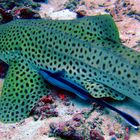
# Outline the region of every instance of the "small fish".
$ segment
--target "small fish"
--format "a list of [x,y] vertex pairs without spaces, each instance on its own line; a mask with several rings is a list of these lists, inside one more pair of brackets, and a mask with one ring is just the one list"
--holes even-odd
[[89,100],[95,102],[96,102],[101,105],[103,105],[103,106],[108,108],[111,109],[111,110],[116,112],[121,116],[132,126],[137,129],[140,125],[138,121],[135,118],[128,114],[112,106],[105,101],[101,99],[95,98],[90,94],[82,87],[77,84],[71,80],[64,78],[62,76],[65,72],[64,70],[57,72],[52,72],[47,70],[43,70],[41,69],[37,72],[42,75],[45,80],[46,80],[51,84],[57,87],[73,93],[80,97],[81,99],[85,100]]

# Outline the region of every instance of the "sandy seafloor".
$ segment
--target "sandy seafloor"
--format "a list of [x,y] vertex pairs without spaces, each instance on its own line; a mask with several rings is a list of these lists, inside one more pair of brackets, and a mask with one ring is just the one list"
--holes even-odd
[[[85,137],[83,139],[90,140],[89,134],[91,130],[95,130],[96,132],[100,133],[101,136],[99,140],[102,140],[103,136],[105,140],[140,140],[140,130],[135,130],[127,125],[119,116],[119,115],[107,109],[103,109],[97,106],[94,107],[90,104],[88,104],[77,98],[72,96],[72,97],[68,95],[68,105],[60,98],[56,96],[55,103],[57,105],[56,109],[58,113],[58,117],[52,117],[41,120],[34,121],[32,117],[28,118],[24,121],[14,124],[6,124],[0,123],[0,140],[57,140],[61,138],[55,137],[50,132],[50,124],[54,122],[56,127],[62,129],[60,130],[64,132],[69,131],[69,127],[64,127],[67,122],[78,134]],[[138,7],[140,7],[140,0],[133,0],[130,2],[129,0],[125,0],[126,3],[130,3],[130,5],[128,4],[125,8],[121,7],[124,1],[119,0],[101,0],[99,3],[95,0],[82,0],[86,3],[78,6],[71,13],[69,10],[63,11],[64,7],[64,4],[67,0],[60,1],[56,0],[52,0],[47,4],[41,3],[41,7],[39,12],[42,18],[49,17],[53,19],[65,19],[70,18],[72,19],[76,17],[76,11],[85,15],[95,15],[102,14],[106,13],[106,8],[110,9],[110,13],[112,14],[115,21],[119,29],[121,39],[124,44],[135,49],[139,51],[140,46],[139,41],[140,43],[140,22],[137,16],[140,15],[140,11]],[[111,104],[123,111],[127,112],[135,117],[140,121],[140,104],[133,101],[129,99],[122,102],[111,102]],[[136,14],[131,16],[127,16],[130,9]],[[80,121],[78,125],[75,120],[75,116],[78,116]],[[0,90],[1,92],[3,80],[1,78],[0,83]],[[117,14],[114,11],[118,8],[120,8]],[[75,137],[76,140],[80,137]],[[127,8],[129,5],[131,8]],[[91,138],[94,140],[97,138]],[[117,1],[117,5],[115,2]],[[92,126],[95,125],[95,127]]]

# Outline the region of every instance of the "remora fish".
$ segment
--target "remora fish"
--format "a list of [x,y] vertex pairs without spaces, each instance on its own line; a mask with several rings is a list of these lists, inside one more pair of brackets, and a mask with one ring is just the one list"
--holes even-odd
[[94,98],[109,97],[118,100],[123,100],[126,96],[140,103],[140,53],[137,52],[124,46],[120,43],[118,31],[114,22],[109,15],[100,15],[102,16],[86,17],[69,21],[63,20],[58,21],[38,19],[40,20],[16,20],[0,26],[0,58],[8,64],[9,64],[9,69],[5,79],[0,99],[0,120],[3,122],[16,122],[28,117],[31,110],[37,101],[42,97],[50,92],[49,88],[45,83],[43,77],[33,68],[35,67],[39,69],[58,71],[65,69],[66,73],[63,78],[70,79],[88,91]]
[[132,126],[137,129],[138,129],[139,125],[140,125],[138,121],[135,118],[128,114],[124,112],[119,110],[116,108],[112,106],[106,102],[100,99],[96,98],[95,98],[89,94],[86,90],[77,84],[70,80],[65,79],[61,77],[64,73],[63,71],[58,72],[54,72],[56,73],[50,71],[44,70],[38,70],[39,73],[51,84],[55,86],[65,90],[71,92],[75,94],[84,100],[90,100],[98,103],[103,106],[108,108],[116,112],[121,116]]

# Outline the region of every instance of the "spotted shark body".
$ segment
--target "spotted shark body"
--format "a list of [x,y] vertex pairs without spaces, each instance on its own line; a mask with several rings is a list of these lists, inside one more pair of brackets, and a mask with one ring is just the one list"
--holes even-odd
[[0,58],[10,65],[4,84],[0,100],[0,120],[4,122],[17,122],[27,117],[35,104],[42,96],[47,95],[50,91],[42,77],[37,73],[36,69],[44,69],[56,72],[59,71],[65,70],[64,78],[71,79],[89,92],[94,98],[111,97],[118,100],[123,100],[126,96],[138,102],[140,102],[140,61],[140,54],[137,52],[124,46],[120,43],[118,31],[112,19],[109,15],[101,15],[103,16],[87,17],[68,21],[64,20],[57,21],[49,20],[17,20],[0,26]]

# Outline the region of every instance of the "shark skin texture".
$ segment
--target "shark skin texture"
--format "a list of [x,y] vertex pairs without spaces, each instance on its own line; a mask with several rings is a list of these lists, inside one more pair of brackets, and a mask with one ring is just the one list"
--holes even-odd
[[16,20],[0,26],[0,59],[7,63],[10,66],[4,82],[4,85],[0,99],[0,121],[7,123],[17,122],[29,116],[29,114],[32,108],[39,99],[50,92],[50,88],[46,84],[43,78],[37,73],[37,69],[44,69],[55,72],[64,70],[65,72],[63,78],[71,79],[76,83],[84,88],[95,98],[110,97],[117,100],[123,100],[126,96],[140,103],[140,53],[124,46],[120,43],[119,34],[115,23],[109,15],[99,15],[101,16],[85,17],[73,20],[54,20],[46,20],[42,19],[34,20]]

